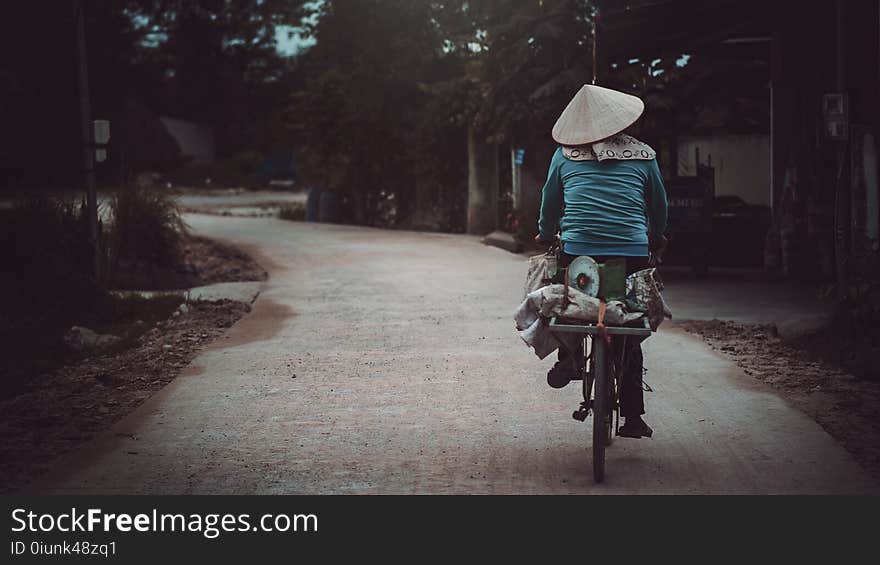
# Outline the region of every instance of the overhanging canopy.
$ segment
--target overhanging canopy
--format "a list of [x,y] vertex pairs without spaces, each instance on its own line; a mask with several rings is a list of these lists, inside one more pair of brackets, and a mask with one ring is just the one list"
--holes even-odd
[[780,17],[791,10],[790,0],[769,2],[750,0],[597,0],[600,13],[599,30],[599,58],[603,65],[632,58],[654,58],[679,55],[698,48],[734,38],[768,36],[776,27]]

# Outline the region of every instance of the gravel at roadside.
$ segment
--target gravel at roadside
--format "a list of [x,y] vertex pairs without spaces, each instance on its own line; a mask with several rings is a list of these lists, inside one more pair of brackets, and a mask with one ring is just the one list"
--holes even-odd
[[880,383],[859,379],[846,372],[815,358],[808,352],[789,344],[778,336],[773,325],[750,324],[714,320],[677,322],[686,331],[700,335],[712,348],[727,355],[749,375],[772,386],[788,401],[810,416],[845,447],[874,477],[880,479],[880,420],[876,417],[880,410]]
[[157,325],[142,335],[132,347],[120,353],[93,356],[31,379],[23,393],[0,402],[0,492],[11,492],[22,487],[48,469],[57,457],[75,448],[110,426],[168,383],[208,344],[222,335],[225,331],[250,310],[250,306],[242,302],[220,301],[216,302],[190,302],[182,312]]

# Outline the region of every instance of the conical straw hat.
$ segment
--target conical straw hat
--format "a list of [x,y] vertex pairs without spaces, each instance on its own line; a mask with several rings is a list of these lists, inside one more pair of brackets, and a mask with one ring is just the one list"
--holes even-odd
[[644,111],[644,102],[636,96],[597,86],[587,84],[580,89],[563,111],[552,130],[552,137],[559,144],[572,146],[593,143],[607,138],[621,132],[634,123]]

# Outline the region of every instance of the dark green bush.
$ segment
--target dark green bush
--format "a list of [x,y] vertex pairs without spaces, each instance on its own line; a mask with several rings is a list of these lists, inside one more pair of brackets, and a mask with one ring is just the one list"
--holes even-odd
[[92,275],[93,258],[87,217],[81,205],[38,196],[16,203],[11,209],[0,212],[0,260],[3,266],[0,278],[0,343],[3,349],[0,364],[0,397],[14,390],[25,377],[41,367],[46,368],[60,361],[63,354],[60,337],[74,323],[82,324],[105,316],[111,307],[110,295]]
[[305,221],[306,211],[304,205],[298,204],[287,204],[282,206],[279,212],[279,218],[286,220],[297,221]]

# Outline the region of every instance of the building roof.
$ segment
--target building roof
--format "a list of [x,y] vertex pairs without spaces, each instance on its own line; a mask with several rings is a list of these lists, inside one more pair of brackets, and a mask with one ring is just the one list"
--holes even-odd
[[675,56],[708,45],[734,38],[767,36],[775,29],[779,16],[784,12],[789,0],[771,2],[751,0],[599,0],[599,56],[602,61],[609,62],[631,58]]

